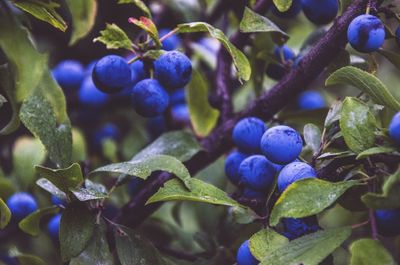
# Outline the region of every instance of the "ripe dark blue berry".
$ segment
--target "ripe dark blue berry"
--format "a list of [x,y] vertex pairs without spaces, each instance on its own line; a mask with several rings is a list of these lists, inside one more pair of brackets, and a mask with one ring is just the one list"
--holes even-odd
[[7,205],[11,212],[12,216],[12,218],[18,221],[24,218],[38,209],[37,203],[36,201],[31,194],[24,192],[14,193],[11,197],[9,197],[7,201]]
[[161,84],[168,89],[176,89],[181,88],[187,85],[191,79],[192,71],[192,65],[190,59],[184,54],[180,52],[176,51],[171,51],[165,53],[158,58],[154,63],[154,68],[155,78],[158,79]]
[[397,209],[377,210],[375,212],[379,235],[380,234],[384,236],[395,236],[399,234],[400,234],[400,208]]
[[318,224],[316,219],[314,218],[316,217],[309,217],[305,218],[301,218],[297,219],[293,218],[285,218],[283,219],[283,223],[285,230],[284,234],[288,239],[293,240],[307,234],[313,233],[319,230]]
[[268,159],[261,155],[253,155],[243,160],[239,167],[239,173],[241,182],[246,186],[254,190],[262,191],[266,190],[270,187],[273,182],[275,174],[276,174],[276,170],[274,166]]
[[287,164],[294,161],[301,153],[302,149],[303,142],[298,132],[292,128],[287,126],[280,125],[271,128],[266,131],[262,137],[261,142],[261,149],[263,153],[271,162],[279,164]]
[[124,58],[116,55],[109,55],[100,59],[96,64],[93,70],[93,81],[97,88],[107,93],[117,93],[127,86],[131,83],[131,69]]
[[318,25],[322,25],[330,23],[336,17],[339,10],[339,4],[338,0],[301,0],[302,8],[305,15],[310,21]]
[[389,126],[389,134],[392,140],[396,142],[399,146],[400,144],[400,112],[399,112],[395,114],[392,119]]
[[171,109],[171,115],[174,121],[181,123],[186,123],[190,122],[190,118],[189,109],[187,105],[188,104],[175,104],[177,105],[173,105]]
[[274,63],[270,63],[267,67],[266,72],[268,76],[275,80],[279,80],[283,78],[287,71],[283,65],[289,61],[294,61],[295,57],[295,54],[292,49],[287,46],[288,45],[284,45],[280,47],[276,46],[274,49],[274,57],[280,64]]
[[51,201],[53,205],[61,205],[66,206],[67,202],[66,204],[66,201],[54,195],[51,196]]
[[53,216],[50,220],[47,226],[47,229],[51,238],[56,241],[57,239],[58,241],[59,235],[60,224],[61,218],[61,214],[56,214],[58,215]]
[[94,133],[94,141],[97,148],[101,148],[103,142],[107,139],[117,140],[119,138],[120,134],[118,127],[111,123],[107,123]]
[[[180,37],[176,34],[172,34],[174,35],[171,35],[162,42],[162,49],[167,51],[171,51],[177,49],[179,46],[181,41]],[[172,30],[169,29],[160,29],[159,32],[159,36],[162,37],[164,36]]]
[[234,142],[240,151],[247,153],[256,153],[260,151],[260,141],[262,136],[267,128],[264,122],[257,118],[253,117],[249,117],[241,120],[236,124],[233,130],[232,134],[232,138]]
[[243,191],[243,196],[249,199],[265,200],[267,194],[266,193],[265,191],[257,191],[247,187],[245,187]]
[[96,106],[100,106],[104,104],[108,101],[109,97],[108,94],[105,93],[99,90],[95,85],[92,80],[92,76],[88,75],[83,81],[80,87],[78,94],[79,102],[83,104],[83,105]]
[[357,17],[350,23],[347,33],[348,41],[353,48],[359,52],[368,53],[378,50],[383,44],[385,39],[385,31],[384,26],[382,22],[378,17],[368,14],[364,14]]
[[225,173],[230,181],[234,184],[236,185],[240,183],[239,167],[243,160],[247,158],[249,156],[248,155],[238,151],[232,151],[227,157],[225,161]]
[[315,171],[311,166],[306,163],[300,162],[292,162],[284,167],[280,172],[278,176],[277,184],[279,192],[283,192],[289,185],[299,180],[307,178],[314,178],[317,176]]
[[52,70],[52,74],[54,78],[61,87],[66,90],[77,89],[78,89],[85,75],[85,70],[81,63],[77,61],[71,60],[66,60],[61,62]]
[[183,89],[178,89],[170,94],[170,104],[173,105],[184,103],[186,103],[185,93],[185,89],[181,88]]
[[134,108],[138,114],[144,117],[155,117],[161,115],[165,111],[169,104],[169,96],[163,87],[157,80],[153,79],[145,79],[136,84],[132,91],[131,97]]
[[249,242],[247,239],[239,248],[237,254],[237,265],[255,265],[259,264],[259,261],[254,257],[250,251],[249,246]]
[[298,100],[298,105],[299,109],[304,110],[308,110],[319,109],[325,107],[325,101],[323,96],[317,91],[309,90],[311,91],[306,91],[300,94]]

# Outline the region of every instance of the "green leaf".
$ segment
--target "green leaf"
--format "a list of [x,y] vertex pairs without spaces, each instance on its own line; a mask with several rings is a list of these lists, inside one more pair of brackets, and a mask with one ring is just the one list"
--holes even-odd
[[321,142],[321,132],[319,128],[316,125],[312,124],[306,124],[304,127],[303,133],[305,141],[306,144],[312,149],[313,153],[317,153],[319,151]]
[[159,189],[156,194],[149,198],[146,204],[162,201],[174,201],[178,200],[189,201],[193,201],[219,205],[247,208],[229,197],[225,192],[212,185],[202,181],[198,179],[192,178],[191,181],[191,191],[187,190],[181,182],[175,179],[170,180],[165,183],[164,186]]
[[70,189],[70,190],[79,201],[86,201],[103,199],[108,197],[107,193],[101,192],[100,192],[97,190],[90,188],[86,188],[80,187],[78,188]]
[[191,23],[180,24],[176,27],[178,27],[178,33],[204,32],[208,32],[211,36],[211,37],[215,38],[221,42],[221,43],[226,49],[232,57],[233,62],[237,70],[239,81],[249,81],[251,74],[251,69],[250,64],[248,60],[244,54],[234,46],[224,34],[221,30],[215,28],[209,24],[202,22],[193,22]]
[[70,167],[61,169],[53,169],[41,166],[35,166],[36,171],[43,177],[47,179],[52,183],[60,190],[67,194],[68,194],[69,190],[75,188],[79,186],[83,183],[83,177],[80,165],[74,162]]
[[3,105],[3,104],[8,102],[6,98],[0,94],[0,109]]
[[341,112],[340,123],[340,128],[344,139],[348,147],[354,152],[358,154],[368,149],[373,147],[375,143],[375,139],[376,121],[374,116],[370,111],[368,106],[359,100],[355,98],[348,97],[344,100]]
[[351,228],[347,227],[339,228],[328,229],[316,232],[299,238],[289,242],[288,244],[279,248],[274,251],[263,260],[259,265],[283,265],[294,264],[313,265],[317,265],[345,241],[351,234]]
[[85,249],[89,242],[93,234],[94,229],[95,225],[95,217],[89,210],[85,204],[81,202],[74,202],[76,203],[69,204],[64,212],[63,212],[60,223],[60,242],[61,256],[63,261],[66,262],[72,258],[77,256]]
[[172,132],[168,132],[162,135],[132,158],[131,161],[140,160],[147,157],[157,155],[166,155],[174,157],[182,162],[188,161],[192,157],[199,152],[202,148],[192,134],[184,131],[174,131]]
[[288,10],[291,6],[292,4],[292,0],[273,0],[274,5],[275,5],[280,12],[284,12]]
[[248,224],[252,223],[257,220],[262,219],[262,217],[261,217],[255,213],[252,209],[248,208],[238,207],[234,207],[232,208],[231,209],[231,213],[234,221],[239,224]]
[[128,50],[132,50],[132,46],[133,44],[132,42],[124,31],[119,27],[115,24],[106,24],[106,29],[100,31],[101,36],[98,37],[94,39],[94,43],[98,41],[104,44],[105,44],[107,49],[118,49],[123,48]]
[[7,226],[11,219],[11,212],[6,204],[0,196],[0,229],[4,229]]
[[40,258],[36,256],[28,254],[19,253],[14,255],[11,255],[11,256],[16,258],[18,261],[20,265],[46,265],[46,263]]
[[380,146],[376,147],[373,147],[362,152],[358,154],[358,155],[356,158],[357,160],[366,158],[367,157],[373,155],[379,154],[396,152],[398,150],[394,147]]
[[397,68],[400,69],[400,55],[399,57],[398,53],[387,50],[380,48],[377,52],[383,56],[389,61]]
[[21,9],[29,13],[38,19],[44,21],[61,30],[62,31],[66,31],[67,25],[63,18],[59,15],[55,9],[60,7],[59,3],[51,1],[43,0],[13,0],[14,4]]
[[350,265],[374,265],[378,264],[383,265],[393,265],[397,264],[389,252],[379,241],[368,238],[365,238],[354,241],[350,246],[351,258]]
[[138,0],[119,0],[118,3],[119,4],[129,4],[131,3],[137,6],[147,17],[151,18],[151,13],[149,9],[143,2],[144,1]]
[[393,96],[383,83],[377,78],[373,75],[367,72],[355,67],[351,66],[346,66],[336,71],[329,76],[325,83],[327,86],[331,85],[342,84],[347,85],[351,85],[359,89],[363,92],[369,95],[374,102],[381,105],[386,106],[396,111],[400,111],[400,104]]
[[145,180],[152,172],[157,171],[165,171],[173,174],[185,183],[185,186],[190,189],[190,182],[189,182],[191,178],[190,174],[184,165],[184,164],[174,157],[166,155],[154,155],[139,160],[135,160],[128,162],[117,163],[98,168],[89,174],[94,175],[101,173],[117,173],[124,174],[119,176],[118,181],[119,185],[124,183],[128,176],[133,176],[141,178]]
[[259,231],[255,234],[249,239],[249,247],[251,252],[255,258],[261,261],[262,260],[269,255],[279,248],[284,246],[288,244],[289,240],[285,237],[276,232],[273,229],[267,228]]
[[72,128],[72,162],[76,162],[83,161],[86,159],[87,155],[87,148],[86,141],[84,135],[80,130],[76,128]]
[[77,0],[68,0],[67,3],[72,16],[72,20],[73,26],[72,34],[69,45],[73,45],[79,40],[86,36],[91,30],[94,25],[97,12],[97,1]]
[[282,44],[288,40],[289,36],[271,21],[267,18],[256,13],[247,7],[245,7],[244,14],[239,27],[241,32],[247,33],[262,32],[270,32],[277,43]]
[[20,113],[20,119],[29,130],[38,138],[39,138],[48,151],[49,157],[58,167],[64,167],[70,164],[72,151],[72,137],[71,128],[69,122],[58,125],[53,107],[48,100],[47,101],[39,91],[38,93],[31,95],[22,105]]
[[212,130],[216,126],[219,116],[219,111],[211,106],[208,99],[208,87],[202,75],[198,71],[193,71],[192,78],[187,90],[187,100],[189,108],[190,118],[194,130],[198,136],[203,137],[207,136]]
[[109,249],[107,238],[107,226],[102,219],[99,225],[96,224],[94,228],[92,237],[84,251],[76,257],[71,259],[69,265],[85,265],[89,264],[104,265],[114,265],[113,257]]
[[46,157],[46,155],[44,147],[39,140],[31,137],[24,136],[19,138],[18,138],[14,145],[13,150],[13,164],[15,172],[15,175],[21,185],[23,190],[27,189],[32,183],[34,179],[36,173],[34,167],[35,165],[43,163]]
[[335,182],[335,183],[322,180],[315,178],[307,178],[295,182],[288,187],[281,195],[274,206],[270,216],[270,225],[275,226],[278,224],[280,219],[285,217],[300,218],[310,216],[319,213],[334,203],[347,189],[360,184],[360,181],[349,181]]
[[361,199],[367,207],[374,209],[392,209],[400,207],[400,192],[399,194],[400,186],[400,171],[399,171],[389,177],[385,182],[382,187],[382,194],[375,193],[369,192],[362,196]]
[[132,17],[128,19],[128,23],[129,22],[139,27],[146,32],[155,43],[158,49],[162,47],[162,45],[160,41],[158,32],[157,28],[151,19],[150,19],[146,17],[140,17],[139,19],[133,18]]
[[58,188],[51,182],[47,179],[45,178],[41,178],[35,182],[40,187],[48,192],[53,195],[64,200],[67,200],[67,196],[65,192],[62,191]]
[[107,138],[103,140],[101,144],[102,146],[102,152],[105,158],[106,158],[112,162],[114,162],[118,161],[118,148],[117,144],[115,140],[111,138]]
[[130,229],[119,225],[115,233],[115,240],[118,257],[122,265],[140,265],[145,264],[158,265],[162,265],[166,264],[158,251],[151,243],[151,242],[141,235]]
[[340,115],[342,107],[342,103],[341,101],[337,101],[333,104],[332,104],[327,115],[325,119],[324,126],[326,128],[328,128],[334,123],[340,119]]
[[19,222],[19,228],[26,233],[32,236],[36,236],[39,235],[40,231],[40,222],[43,216],[50,215],[58,213],[59,209],[57,206],[51,206],[49,207],[43,208],[36,211],[30,214]]
[[6,199],[10,196],[16,192],[16,188],[14,183],[11,180],[11,178],[7,178],[3,176],[2,177],[2,173],[0,168],[0,198]]

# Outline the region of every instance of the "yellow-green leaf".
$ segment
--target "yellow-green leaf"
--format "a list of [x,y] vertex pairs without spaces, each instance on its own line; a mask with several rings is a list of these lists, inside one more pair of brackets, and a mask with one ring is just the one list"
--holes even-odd
[[351,258],[350,265],[375,265],[377,264],[382,265],[395,265],[397,264],[393,258],[390,253],[379,241],[368,238],[365,238],[354,241],[350,246]]
[[73,27],[71,39],[69,44],[72,45],[76,43],[79,40],[86,36],[91,30],[95,22],[97,11],[97,1],[85,0],[68,0],[67,3],[72,16]]
[[10,221],[11,219],[11,212],[6,204],[0,196],[0,229],[4,229]]
[[36,236],[39,235],[40,231],[40,222],[42,217],[44,216],[58,213],[59,209],[57,206],[50,206],[50,207],[39,209],[36,211],[30,214],[19,222],[19,228],[26,233],[32,236]]
[[132,42],[124,31],[119,27],[115,24],[106,24],[106,29],[100,31],[101,36],[98,37],[93,40],[95,42],[99,41],[100,42],[104,44],[105,44],[107,49],[118,49],[123,48],[128,50],[132,50]]

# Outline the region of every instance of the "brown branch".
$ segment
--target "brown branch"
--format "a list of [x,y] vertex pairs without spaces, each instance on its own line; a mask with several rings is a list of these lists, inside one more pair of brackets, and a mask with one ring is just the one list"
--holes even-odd
[[[244,117],[251,116],[256,116],[264,120],[269,120],[278,112],[285,107],[289,99],[295,97],[307,87],[324,69],[337,55],[347,44],[346,32],[349,24],[355,17],[365,12],[368,0],[355,0],[342,15],[336,19],[333,25],[323,38],[318,42],[302,60],[297,68],[293,69],[278,83],[271,89],[256,100],[244,111],[227,120],[213,131],[209,136],[204,139],[201,143],[205,151],[198,154],[185,163],[192,175],[204,168],[233,147],[233,144],[230,136],[233,128],[237,121]],[[155,193],[166,181],[172,178],[171,174],[164,173],[156,174],[148,181],[143,189],[126,205],[121,210],[120,215],[116,218],[116,222],[122,223],[131,226],[135,226],[139,224],[148,217],[156,207],[155,205],[143,206],[149,197]],[[244,45],[246,37],[241,33],[237,33],[238,39],[235,44],[238,46]],[[372,1],[377,4],[377,0]]]

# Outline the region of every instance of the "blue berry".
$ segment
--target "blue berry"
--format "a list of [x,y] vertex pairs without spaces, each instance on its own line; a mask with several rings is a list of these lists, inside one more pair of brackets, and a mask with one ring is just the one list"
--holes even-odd
[[265,191],[258,191],[245,187],[245,188],[243,192],[243,196],[247,198],[252,199],[262,200],[266,198],[266,195]]
[[227,157],[225,161],[225,173],[230,181],[234,184],[236,185],[240,183],[239,167],[242,161],[248,157],[249,156],[245,154],[238,151],[232,151]]
[[14,193],[11,197],[9,197],[7,201],[7,205],[10,210],[12,214],[12,218],[13,218],[18,221],[24,218],[38,209],[38,206],[36,201],[33,197],[33,196],[28,193],[24,192]]
[[95,61],[92,61],[86,66],[85,71],[85,75],[91,75],[95,66],[97,62],[97,60],[93,60]]
[[[166,39],[162,42],[162,49],[167,51],[171,51],[177,49],[179,46],[181,41],[180,37],[176,34],[172,34],[174,35],[171,35]],[[170,29],[160,29],[159,34],[160,37],[162,37],[171,31]]]
[[255,265],[259,264],[259,261],[254,257],[250,251],[249,246],[249,242],[247,239],[239,248],[237,254],[237,265]]
[[50,220],[47,226],[47,229],[51,238],[54,240],[58,240],[59,236],[60,224],[61,218],[61,214],[56,214],[58,215],[53,216]]
[[311,91],[306,91],[300,94],[298,100],[298,107],[302,110],[311,110],[323,108],[326,106],[325,101],[322,95],[317,91],[309,90]]
[[395,236],[399,234],[400,234],[400,208],[396,209],[380,210],[375,210],[375,215],[377,223],[379,233],[384,236]]
[[288,61],[294,61],[296,55],[295,54],[291,48],[286,45],[284,45],[280,47],[279,46],[275,46],[274,51],[274,57],[280,64],[274,63],[270,63],[267,67],[266,72],[268,76],[275,80],[279,80],[283,78],[287,71],[283,65],[285,63]]
[[283,223],[285,230],[284,234],[288,239],[293,240],[307,234],[313,233],[319,230],[319,228],[317,222],[314,217],[309,217],[305,218],[298,219],[292,218],[285,218],[283,219]]
[[291,18],[296,16],[301,12],[302,8],[301,4],[301,0],[293,0],[292,3],[291,7],[286,11],[285,12],[281,12],[277,9],[275,5],[273,5],[272,9],[272,13],[277,16],[279,17],[286,18]]
[[190,60],[187,56],[180,52],[176,51],[171,51],[165,53],[158,58],[154,63],[154,70],[155,76],[166,88],[171,89],[176,89],[181,88],[187,85],[191,79],[192,71],[192,65]]
[[274,49],[274,57],[281,62],[283,62],[282,58],[283,56],[284,61],[292,61],[294,60],[296,56],[294,52],[291,48],[286,45],[280,46],[282,47],[276,46]]
[[92,76],[87,76],[83,81],[80,87],[78,95],[79,101],[81,103],[85,105],[94,106],[99,106],[103,105],[107,102],[109,98],[108,94],[105,93],[99,90],[95,85],[92,80]]
[[301,0],[302,8],[305,15],[310,21],[318,25],[322,25],[330,23],[336,17],[339,10],[339,4],[338,0]]
[[53,205],[61,205],[66,206],[67,202],[66,204],[66,201],[54,195],[51,196],[51,201]]
[[258,153],[260,150],[260,141],[262,136],[267,128],[264,122],[257,118],[253,117],[249,117],[241,120],[236,124],[233,130],[232,134],[232,138],[235,144],[239,149],[241,151],[247,153]]
[[52,71],[52,73],[54,78],[61,87],[66,90],[77,89],[78,89],[84,77],[85,73],[84,66],[83,68],[82,64],[77,61],[71,60],[67,60],[60,62]]
[[93,70],[93,80],[97,88],[107,93],[116,93],[120,91],[131,83],[131,69],[127,63],[124,58],[116,55],[109,55],[100,59],[96,64]]
[[131,197],[135,196],[137,193],[141,188],[143,186],[144,180],[140,178],[136,177],[135,177],[131,179],[128,185],[128,192]]
[[[148,74],[146,72],[144,64],[141,60],[137,60],[129,65],[131,70],[131,81],[128,86],[126,86],[124,90],[126,90],[128,89],[129,91],[140,81],[146,78],[148,78]],[[132,58],[128,57],[128,60]]]
[[239,173],[241,182],[243,182],[245,186],[250,188],[254,190],[263,191],[268,189],[273,182],[276,171],[274,166],[268,159],[261,155],[253,155],[243,160],[239,167]]
[[348,40],[352,47],[359,52],[368,53],[378,50],[383,44],[385,39],[385,29],[383,24],[379,18],[375,16],[367,14],[365,14],[357,17],[351,22],[348,28],[347,35]]
[[132,95],[131,95],[133,106],[138,114],[144,117],[155,117],[161,115],[167,108],[169,104],[169,95],[158,81],[154,79],[145,79],[136,84],[132,91]]
[[184,103],[186,103],[185,93],[185,89],[181,88],[183,89],[178,89],[170,94],[170,104],[173,105]]
[[389,135],[393,141],[394,140],[396,143],[396,144],[400,145],[400,112],[399,112],[395,114],[392,119],[389,126]]
[[279,164],[287,164],[294,161],[300,154],[302,150],[303,141],[302,141],[301,137],[297,131],[290,127],[282,125],[270,128],[266,131],[262,137],[261,142],[261,148],[262,152],[271,162]]
[[107,139],[111,139],[116,140],[119,138],[120,134],[118,127],[111,123],[107,123],[98,130],[96,131],[94,135],[94,139],[95,145],[99,148],[101,148],[103,141]]
[[300,162],[292,162],[284,167],[281,171],[278,176],[277,184],[279,192],[283,192],[288,186],[296,181],[307,178],[316,178],[317,176],[315,171],[311,166],[306,163]]
[[190,122],[190,118],[189,109],[187,105],[188,104],[177,104],[171,107],[171,115],[174,121],[181,123],[186,123]]

